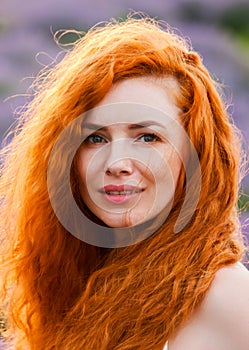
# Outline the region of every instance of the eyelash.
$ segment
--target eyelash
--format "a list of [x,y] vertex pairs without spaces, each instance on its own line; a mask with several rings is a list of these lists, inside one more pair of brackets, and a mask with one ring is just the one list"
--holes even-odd
[[[93,135],[89,135],[86,139],[86,141],[87,141],[93,144],[101,143],[105,143],[106,142],[104,138],[101,136],[97,134],[91,134]],[[104,140],[104,142],[95,142],[94,143],[93,138],[96,137],[103,139],[101,140]]]
[[[91,143],[94,144],[106,143],[106,141],[101,135],[97,134],[91,134],[93,135],[89,135],[86,139],[86,141]],[[145,140],[144,143],[147,143],[158,142],[162,140],[155,134],[153,133],[145,133],[138,137],[138,141],[139,140],[143,137],[147,137],[149,136],[153,138],[153,140],[147,142]],[[101,139],[101,141],[99,142],[94,142],[93,139],[95,137],[97,137]]]
[[[138,138],[141,139],[142,137],[146,137],[148,136],[153,137],[153,141],[149,141],[148,143],[157,142],[161,141],[161,140],[156,134],[152,133],[146,133],[142,135]],[[146,143],[148,142],[144,142]]]

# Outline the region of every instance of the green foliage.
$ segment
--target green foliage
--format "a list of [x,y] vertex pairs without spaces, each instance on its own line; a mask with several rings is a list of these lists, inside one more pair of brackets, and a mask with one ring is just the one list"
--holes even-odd
[[8,95],[8,94],[12,93],[13,89],[13,86],[10,84],[6,82],[1,82],[0,80],[0,96]]
[[194,22],[204,22],[208,20],[209,20],[209,12],[207,9],[205,4],[196,2],[197,1],[188,1],[190,2],[183,3],[180,8],[179,10],[180,18],[187,21]]
[[4,333],[6,330],[6,317],[5,317],[3,312],[1,310],[0,313],[0,338],[3,337]]
[[220,23],[221,26],[233,33],[244,37],[249,41],[249,2],[248,4],[244,3],[245,4],[237,4],[232,6],[228,8],[221,14]]
[[248,212],[249,210],[249,194],[243,192],[243,193],[240,194],[239,199],[237,205],[238,203],[238,208],[240,212]]
[[0,34],[3,34],[8,28],[10,24],[9,23],[6,18],[2,16],[2,18],[0,15]]
[[79,33],[73,30],[66,30],[64,31],[59,32],[59,35],[58,40],[60,45],[66,45],[66,46],[74,43],[78,40],[84,35]]

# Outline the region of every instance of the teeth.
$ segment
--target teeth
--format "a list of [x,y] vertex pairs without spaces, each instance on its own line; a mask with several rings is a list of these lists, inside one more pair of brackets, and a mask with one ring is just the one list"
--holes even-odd
[[132,190],[121,191],[106,191],[107,194],[114,195],[129,195],[135,193],[139,193],[143,191],[139,189],[139,190],[130,191]]

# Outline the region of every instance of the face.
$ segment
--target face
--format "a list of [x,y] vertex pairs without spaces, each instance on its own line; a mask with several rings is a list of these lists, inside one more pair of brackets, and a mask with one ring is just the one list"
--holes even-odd
[[156,78],[141,77],[129,79],[116,83],[102,101],[89,115],[84,124],[85,139],[77,153],[76,162],[77,172],[79,176],[79,186],[81,197],[88,208],[109,227],[123,227],[134,226],[157,216],[163,209],[171,204],[173,199],[182,164],[182,155],[184,148],[184,138],[180,131],[179,120],[180,111],[174,100],[174,95],[177,91],[177,84],[173,79],[165,78],[160,80]]

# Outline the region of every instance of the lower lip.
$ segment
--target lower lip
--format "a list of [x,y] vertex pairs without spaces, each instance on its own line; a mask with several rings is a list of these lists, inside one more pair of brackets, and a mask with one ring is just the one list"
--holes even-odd
[[122,204],[137,196],[141,194],[141,192],[135,192],[137,193],[127,194],[118,195],[108,194],[104,194],[105,198],[110,202],[118,204]]

